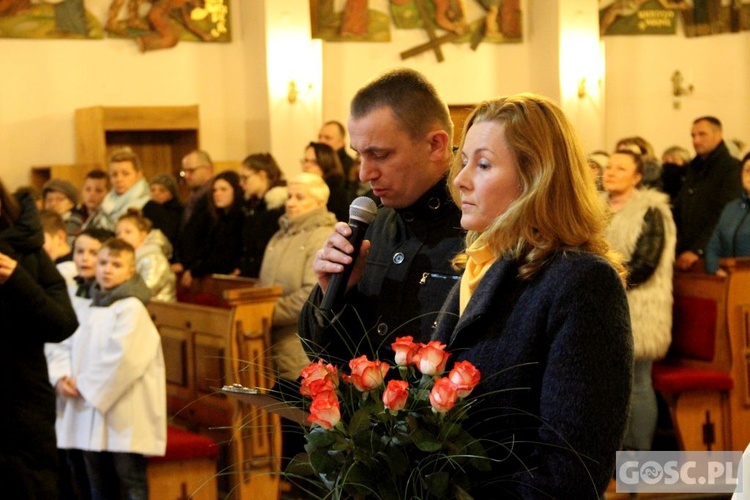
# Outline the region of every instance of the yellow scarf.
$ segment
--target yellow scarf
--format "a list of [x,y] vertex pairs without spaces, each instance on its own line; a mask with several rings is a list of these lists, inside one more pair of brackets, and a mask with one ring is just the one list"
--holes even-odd
[[468,258],[465,270],[463,274],[460,286],[460,294],[459,301],[460,309],[459,314],[462,315],[473,293],[491,265],[495,262],[496,258],[488,245],[476,240],[466,251]]

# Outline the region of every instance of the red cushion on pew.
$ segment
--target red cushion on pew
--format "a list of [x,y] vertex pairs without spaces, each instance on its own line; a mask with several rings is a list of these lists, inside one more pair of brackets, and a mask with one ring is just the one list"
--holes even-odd
[[727,391],[733,388],[733,380],[729,374],[725,373],[671,365],[655,363],[653,366],[652,375],[653,386],[657,391],[668,393],[676,393],[693,390],[702,390]]
[[714,300],[699,297],[681,296],[676,296],[674,300],[673,313],[672,344],[670,348],[670,356],[710,361],[714,359],[717,313],[717,306]]
[[218,456],[219,448],[211,439],[173,426],[167,426],[167,443],[165,456],[161,457],[153,457],[149,460],[160,462],[186,460],[200,458],[215,458]]

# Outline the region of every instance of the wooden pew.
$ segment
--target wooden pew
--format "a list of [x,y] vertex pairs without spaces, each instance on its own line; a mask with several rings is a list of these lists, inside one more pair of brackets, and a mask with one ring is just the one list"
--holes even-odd
[[181,299],[208,302],[209,306],[192,303],[173,303],[151,302],[148,308],[161,335],[166,364],[168,408],[170,423],[209,437],[222,446],[222,460],[229,468],[219,471],[219,478],[228,478],[226,487],[234,499],[277,499],[280,462],[280,435],[278,418],[245,405],[218,392],[222,386],[240,382],[244,385],[270,388],[274,384],[270,362],[270,328],[275,303],[282,291],[280,287],[247,287],[251,282],[233,278],[212,277],[198,280],[190,290],[182,290]]
[[750,440],[750,396],[748,392],[748,371],[750,364],[750,259],[725,259],[721,263],[730,274],[727,278],[701,273],[676,273],[674,283],[675,302],[672,346],[666,360],[655,363],[653,374],[654,387],[662,393],[667,401],[681,446],[684,450],[744,450]]
[[734,381],[734,388],[731,393],[729,402],[731,421],[731,450],[743,451],[750,443],[750,258],[720,259],[720,265],[728,272],[727,285],[727,305],[726,312],[732,361],[731,368],[731,374]]

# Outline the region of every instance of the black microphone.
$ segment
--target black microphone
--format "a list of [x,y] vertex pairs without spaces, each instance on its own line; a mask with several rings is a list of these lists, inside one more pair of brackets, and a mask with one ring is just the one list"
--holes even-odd
[[362,196],[355,199],[350,206],[349,213],[350,217],[348,223],[352,231],[352,233],[348,239],[354,248],[352,255],[352,262],[344,266],[344,270],[340,273],[333,274],[330,279],[327,290],[324,295],[320,308],[322,312],[327,313],[331,312],[335,306],[339,305],[346,290],[346,287],[361,247],[362,242],[366,231],[370,224],[375,218],[377,214],[377,207],[375,202],[370,197]]

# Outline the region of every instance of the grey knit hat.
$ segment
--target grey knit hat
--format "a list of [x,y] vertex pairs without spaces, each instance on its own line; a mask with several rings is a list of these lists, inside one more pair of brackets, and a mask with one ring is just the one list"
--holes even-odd
[[44,199],[47,193],[54,191],[62,193],[71,200],[74,205],[77,205],[78,201],[78,191],[74,185],[68,181],[61,179],[51,179],[44,184],[42,190],[42,198]]
[[167,173],[163,173],[154,176],[150,181],[149,185],[158,184],[162,185],[170,191],[174,199],[179,199],[178,186],[177,181],[174,175]]

